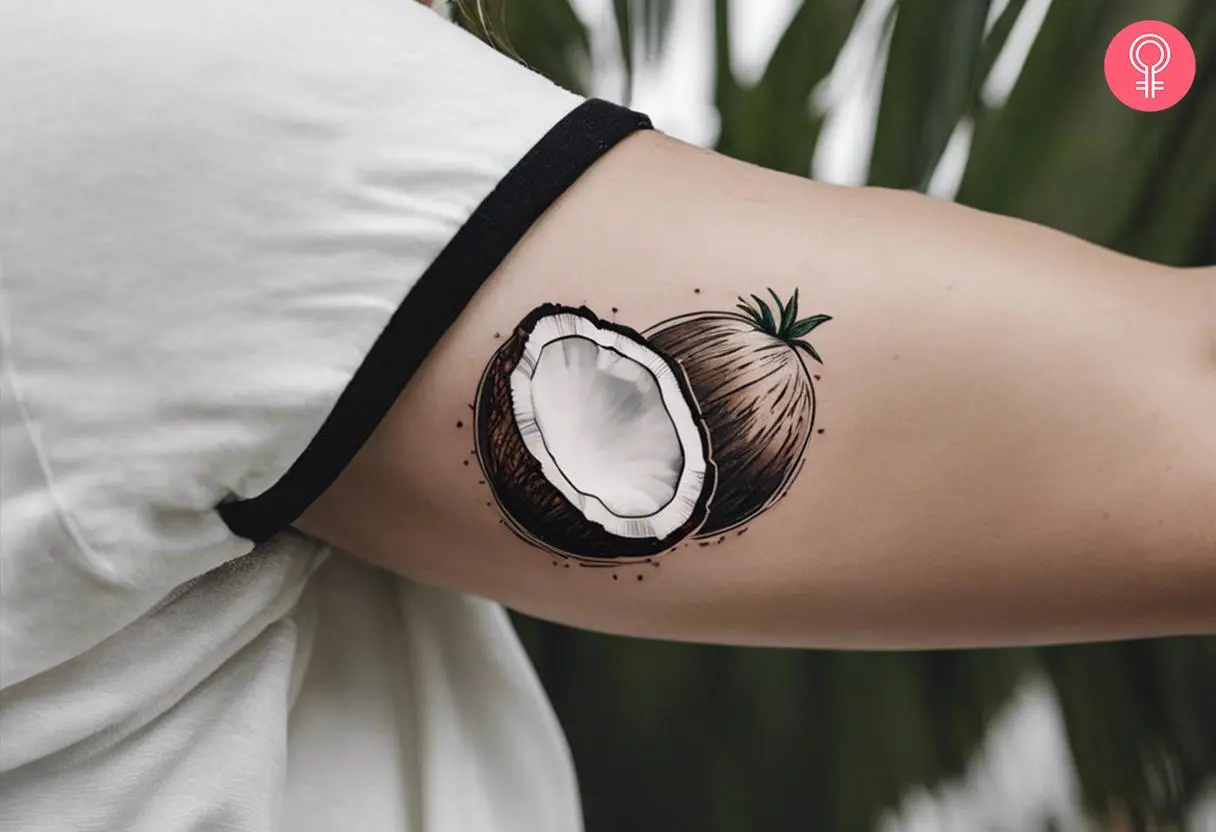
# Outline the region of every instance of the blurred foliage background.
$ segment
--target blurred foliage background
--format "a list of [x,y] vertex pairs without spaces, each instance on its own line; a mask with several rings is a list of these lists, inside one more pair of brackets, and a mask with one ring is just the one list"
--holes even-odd
[[[634,641],[579,632],[519,617],[515,620],[561,718],[576,756],[590,832],[790,830],[870,830],[913,789],[933,787],[960,773],[979,745],[993,716],[1028,678],[1047,678],[1060,702],[1085,804],[1100,828],[1182,829],[1189,804],[1216,780],[1216,639],[1188,639],[1042,649],[883,654],[726,648]],[[986,104],[979,90],[1025,2],[1012,0],[989,22],[990,0],[897,0],[886,21],[890,42],[867,181],[875,185],[924,191],[960,118],[974,120],[973,142],[956,200],[982,209],[1036,221],[1130,254],[1173,265],[1216,264],[1216,0],[1056,0],[1051,6],[1010,96],[997,107]],[[714,103],[722,119],[716,149],[758,164],[806,176],[825,116],[808,102],[834,66],[863,4],[862,0],[805,0],[794,15],[758,81],[744,83],[731,69],[731,5],[725,0],[679,0],[713,4]],[[464,13],[464,25],[570,89],[586,92],[593,69],[590,34],[567,0],[483,0]],[[1199,67],[1191,94],[1167,112],[1144,114],[1120,105],[1106,88],[1102,70],[1105,47],[1120,28],[1144,17],[1168,21],[1189,36]],[[626,73],[655,60],[668,46],[675,0],[611,0]],[[1129,349],[1135,346],[1135,322],[1128,321]]]

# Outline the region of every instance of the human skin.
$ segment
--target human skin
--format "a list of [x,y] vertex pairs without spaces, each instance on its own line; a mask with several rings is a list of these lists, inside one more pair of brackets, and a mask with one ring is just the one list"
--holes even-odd
[[[759,169],[651,132],[632,136],[599,162],[545,215],[486,283],[417,373],[373,437],[337,481],[296,523],[299,528],[402,576],[491,598],[533,615],[585,628],[646,637],[724,643],[882,649],[1049,643],[1216,632],[1216,273],[1163,267],[1119,255],[1046,228],[907,193],[834,187]],[[476,456],[471,409],[485,368],[518,322],[543,303],[578,305],[639,330],[672,316],[735,308],[738,299],[772,288],[785,298],[797,288],[802,310],[832,316],[808,338],[824,361],[806,363],[815,376],[816,426],[799,473],[783,498],[713,545],[683,545],[654,557],[594,569],[513,535]]]

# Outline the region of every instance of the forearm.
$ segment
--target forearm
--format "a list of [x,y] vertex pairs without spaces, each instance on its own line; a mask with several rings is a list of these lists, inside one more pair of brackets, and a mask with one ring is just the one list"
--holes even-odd
[[[1211,333],[1205,324],[1206,278],[1126,259],[1047,230],[907,194],[830,188],[732,163],[653,137],[639,137],[597,166],[520,246],[451,331],[368,447],[301,525],[393,569],[424,580],[488,595],[531,613],[586,627],[658,637],[732,642],[880,647],[1094,639],[1216,630],[1216,434],[1207,427],[1216,411]],[[812,339],[824,363],[806,362],[815,396],[814,429],[785,497],[719,535],[691,534],[651,558],[613,558],[609,550],[570,553],[524,528],[523,541],[506,529],[515,523],[485,465],[471,408],[495,352],[530,310],[546,302],[580,305],[640,331],[683,313],[733,309],[737,295],[764,294],[769,286],[785,297],[797,288],[804,312],[831,315]],[[720,503],[731,455],[711,436]]]

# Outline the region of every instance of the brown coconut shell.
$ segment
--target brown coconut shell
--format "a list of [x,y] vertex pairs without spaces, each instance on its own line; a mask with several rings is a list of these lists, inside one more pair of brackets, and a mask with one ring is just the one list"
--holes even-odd
[[[710,455],[709,434],[680,364],[656,351],[637,331],[601,320],[589,310],[550,304],[539,307],[522,320],[489,362],[480,382],[475,405],[476,454],[494,497],[515,533],[528,542],[562,556],[598,561],[650,557],[666,551],[695,532],[707,518],[717,476]],[[599,328],[615,331],[656,352],[674,371],[701,438],[701,449],[707,464],[702,492],[687,521],[665,538],[629,538],[615,535],[589,519],[545,478],[539,463],[528,451],[517,426],[511,396],[510,379],[522,356],[531,330],[539,320],[559,312],[582,316]]]
[[650,344],[682,365],[710,434],[710,445],[718,472],[718,483],[708,518],[695,537],[711,537],[743,525],[784,496],[799,471],[814,426],[815,394],[811,376],[798,350],[788,342],[761,329],[747,317],[726,311],[689,314],[664,321],[644,334]]

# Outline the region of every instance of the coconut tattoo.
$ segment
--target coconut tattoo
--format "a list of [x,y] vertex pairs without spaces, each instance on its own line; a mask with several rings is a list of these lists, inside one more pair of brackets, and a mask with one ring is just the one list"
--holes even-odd
[[493,356],[482,375],[475,402],[476,454],[491,490],[511,529],[525,541],[561,556],[596,562],[655,557],[687,539],[712,537],[747,523],[782,498],[799,472],[814,425],[816,398],[807,359],[823,362],[804,337],[830,317],[821,315],[798,319],[798,292],[785,304],[771,291],[773,307],[757,296],[738,305],[739,312],[699,312],[668,319],[642,332],[601,319],[588,309],[546,304],[528,314]]

